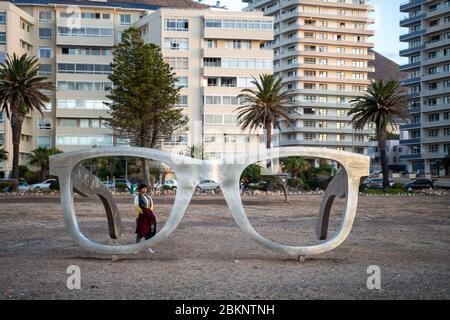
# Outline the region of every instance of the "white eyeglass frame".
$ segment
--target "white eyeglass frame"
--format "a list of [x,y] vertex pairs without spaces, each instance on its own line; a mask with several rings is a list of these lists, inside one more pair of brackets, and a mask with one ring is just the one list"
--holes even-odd
[[[322,254],[334,249],[344,242],[351,230],[356,215],[360,181],[362,177],[369,176],[370,158],[363,155],[323,148],[297,147],[274,148],[247,155],[219,160],[201,160],[149,148],[123,147],[99,147],[80,151],[69,152],[55,155],[50,157],[50,174],[58,177],[61,195],[61,204],[66,228],[70,236],[83,248],[97,253],[117,255],[134,253],[153,246],[167,238],[177,227],[185,214],[197,186],[202,180],[213,180],[219,184],[232,216],[240,229],[256,242],[273,251],[293,257]],[[340,164],[341,168],[329,185],[322,200],[316,229],[317,237],[325,242],[309,246],[290,246],[274,242],[260,235],[252,226],[244,210],[240,193],[240,177],[245,168],[251,164],[291,156],[299,156],[328,159]],[[126,156],[147,159],[167,164],[175,173],[178,183],[175,201],[165,225],[153,238],[136,244],[114,245],[96,243],[88,239],[80,230],[74,208],[73,197],[74,189],[85,196],[98,195],[103,201],[107,214],[111,238],[121,238],[122,230],[119,212],[110,193],[98,178],[82,167],[80,163],[89,159],[110,156]],[[328,221],[334,198],[346,196],[342,221],[335,235],[327,240]]]

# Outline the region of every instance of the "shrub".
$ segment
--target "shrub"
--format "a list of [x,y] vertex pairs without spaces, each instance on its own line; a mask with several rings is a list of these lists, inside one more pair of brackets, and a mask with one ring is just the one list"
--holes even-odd
[[3,189],[7,188],[11,188],[13,184],[12,182],[0,182],[0,192],[3,192]]
[[363,185],[360,186],[359,191],[363,193],[370,194],[382,195],[385,194],[390,194],[394,195],[399,194],[407,194],[410,192],[402,185],[397,183],[391,187],[386,189],[370,189],[368,188]]
[[34,171],[29,171],[24,174],[24,179],[30,184],[38,183],[41,182],[40,179],[40,172],[38,171],[32,172]]
[[115,186],[116,191],[126,191],[128,190],[128,186],[124,183],[117,183]]

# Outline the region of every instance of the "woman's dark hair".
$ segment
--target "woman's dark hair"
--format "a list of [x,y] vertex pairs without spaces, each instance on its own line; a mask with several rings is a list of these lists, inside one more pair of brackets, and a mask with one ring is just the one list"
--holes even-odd
[[147,185],[145,184],[139,184],[138,189],[139,191],[145,188],[147,188]]

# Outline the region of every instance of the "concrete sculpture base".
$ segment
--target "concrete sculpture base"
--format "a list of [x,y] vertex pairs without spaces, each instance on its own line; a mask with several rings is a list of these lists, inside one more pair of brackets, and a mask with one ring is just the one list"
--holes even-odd
[[[61,192],[61,204],[67,230],[71,237],[84,248],[98,253],[114,255],[134,253],[153,246],[167,238],[177,227],[184,215],[197,185],[204,180],[213,180],[220,185],[227,204],[237,225],[251,238],[268,249],[300,259],[305,256],[319,254],[332,250],[341,244],[348,236],[352,227],[356,212],[360,178],[369,175],[369,157],[361,155],[321,148],[309,148],[297,147],[266,150],[255,154],[220,160],[200,160],[152,149],[127,147],[104,147],[60,154],[52,156],[50,162],[50,174],[58,176]],[[338,162],[341,168],[330,184],[321,203],[316,232],[318,239],[324,241],[319,244],[308,246],[290,246],[277,243],[265,238],[256,231],[250,223],[245,213],[240,196],[240,177],[245,168],[251,164],[272,159],[289,157],[290,156],[301,156],[328,159]],[[109,245],[96,243],[88,239],[80,230],[74,209],[73,196],[74,191],[84,196],[98,196],[102,201],[107,217],[110,237],[120,242],[123,229],[119,211],[110,192],[99,179],[81,166],[82,162],[89,159],[110,156],[127,156],[154,160],[167,164],[176,173],[178,185],[174,206],[164,227],[152,238],[142,243],[122,245]],[[327,240],[328,223],[333,202],[335,197],[346,197],[342,222],[334,236]]]

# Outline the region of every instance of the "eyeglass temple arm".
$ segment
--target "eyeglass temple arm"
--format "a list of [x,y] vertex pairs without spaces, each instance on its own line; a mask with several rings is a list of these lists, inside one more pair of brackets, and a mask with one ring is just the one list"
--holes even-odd
[[336,197],[344,197],[347,193],[348,189],[347,182],[347,174],[344,169],[340,169],[336,175],[333,179],[329,184],[326,190],[320,206],[320,210],[319,215],[317,222],[316,229],[316,234],[319,240],[326,240],[328,232],[329,220],[332,206],[334,201]]
[[72,178],[74,191],[83,197],[87,197],[98,196],[101,200],[105,209],[108,225],[110,237],[113,239],[121,238],[123,230],[122,221],[121,223],[120,213],[109,189],[104,186],[101,180],[81,165],[77,165],[74,169]]

